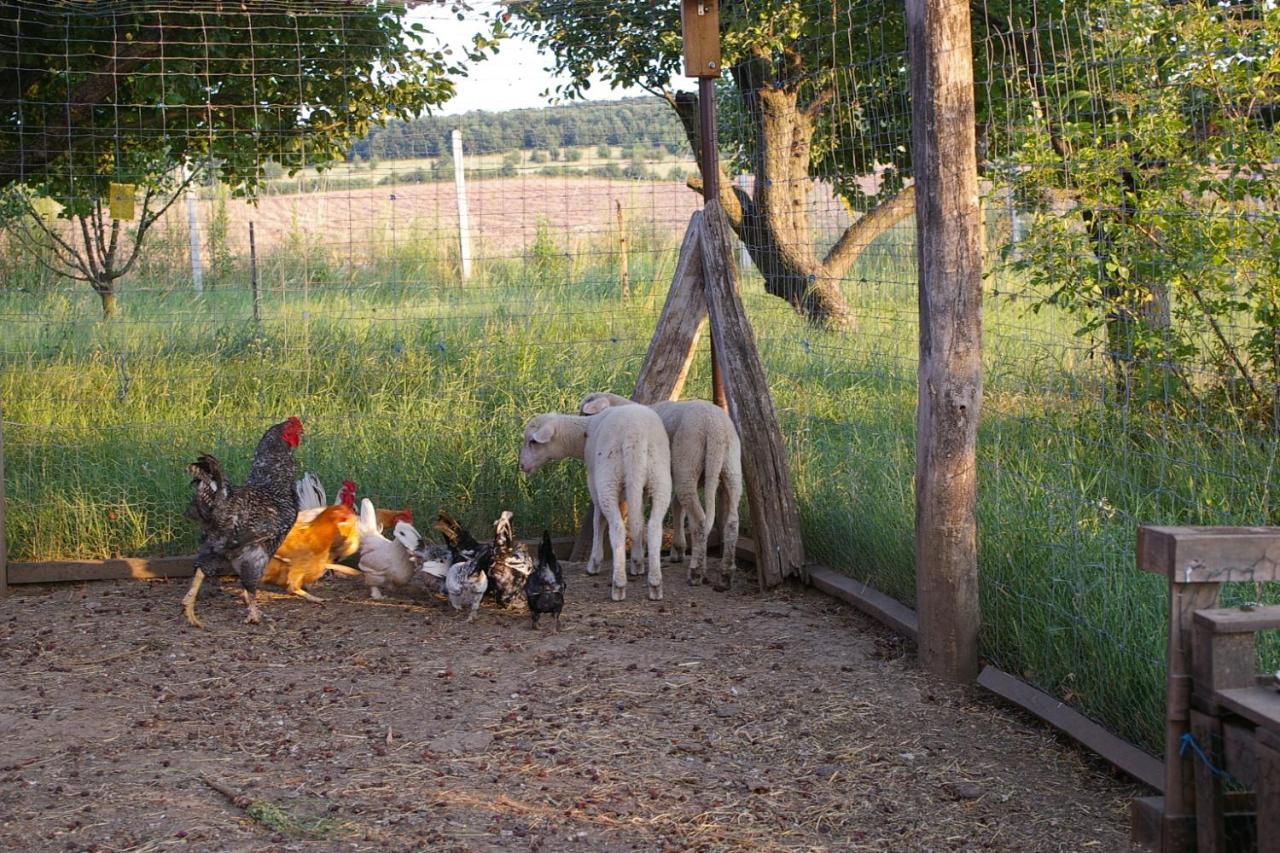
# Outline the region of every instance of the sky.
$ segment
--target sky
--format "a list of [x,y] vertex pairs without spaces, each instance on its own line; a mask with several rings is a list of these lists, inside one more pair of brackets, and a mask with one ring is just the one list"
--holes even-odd
[[[480,109],[494,111],[548,106],[551,102],[540,94],[556,85],[559,79],[544,70],[550,64],[550,58],[528,42],[513,39],[502,44],[496,56],[470,68],[468,76],[455,81],[458,95],[435,113],[449,115]],[[458,21],[454,15],[434,4],[422,5],[410,13],[411,19],[424,23],[443,43],[456,46],[468,42],[471,35],[483,27],[481,16],[496,6],[494,2],[473,2],[475,9],[465,21]],[[593,100],[613,100],[621,98],[648,95],[642,88],[610,89],[607,83],[598,82],[587,91],[585,98]]]

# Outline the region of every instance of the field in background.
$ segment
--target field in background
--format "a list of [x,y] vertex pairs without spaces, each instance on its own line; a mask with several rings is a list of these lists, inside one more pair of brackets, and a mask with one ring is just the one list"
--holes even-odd
[[[6,333],[0,358],[0,397],[5,404],[9,552],[12,560],[184,553],[194,546],[183,464],[200,451],[214,452],[242,477],[257,436],[270,420],[297,413],[308,423],[302,461],[331,485],[348,476],[380,504],[410,504],[425,518],[444,505],[481,530],[503,509],[514,509],[520,531],[575,530],[588,501],[580,466],[565,462],[524,478],[516,465],[522,423],[535,412],[572,409],[588,390],[630,391],[672,274],[679,234],[698,200],[679,184],[529,178],[473,182],[472,211],[478,234],[476,274],[464,285],[459,278],[451,183],[395,187],[396,199],[360,191],[264,199],[255,210],[231,200],[201,202],[209,277],[204,295],[192,293],[183,215],[171,216],[122,294],[118,321],[99,322],[96,297],[80,284],[55,283],[29,263],[7,255],[0,305]],[[1036,314],[1007,294],[1013,283],[993,271],[986,308],[986,406],[979,446],[983,653],[1150,748],[1160,741],[1164,585],[1132,566],[1136,523],[1264,523],[1276,446],[1225,425],[1217,431],[1139,408],[1109,406],[1103,356],[1051,307]],[[809,554],[909,602],[914,594],[912,550],[916,325],[913,224],[908,221],[872,244],[845,283],[858,326],[844,335],[813,331],[748,272],[742,285],[788,440]],[[234,235],[251,215],[257,223],[262,321],[254,324],[246,251]],[[614,200],[627,210],[631,297],[620,298]],[[689,396],[708,394],[708,358],[704,350],[690,379]],[[830,229],[842,214],[828,202],[818,222]]]

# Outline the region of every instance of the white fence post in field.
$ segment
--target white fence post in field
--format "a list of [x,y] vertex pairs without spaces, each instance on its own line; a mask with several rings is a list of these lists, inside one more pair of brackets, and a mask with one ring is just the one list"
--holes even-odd
[[[751,264],[750,255],[745,241],[739,240],[739,265],[741,269],[747,269]],[[736,181],[738,187],[746,194],[750,193],[748,174],[742,173],[737,176]]]
[[460,245],[461,277],[464,282],[469,279],[471,272],[471,249],[469,231],[469,220],[464,173],[464,165],[461,130],[454,129],[451,136],[458,215],[458,221]]
[[[190,254],[194,289],[198,293],[203,293],[203,270],[200,251],[200,239],[195,192],[196,182],[191,182],[185,190],[185,197],[190,239]],[[191,163],[185,162],[183,168],[183,174],[184,180],[190,178],[191,172]]]

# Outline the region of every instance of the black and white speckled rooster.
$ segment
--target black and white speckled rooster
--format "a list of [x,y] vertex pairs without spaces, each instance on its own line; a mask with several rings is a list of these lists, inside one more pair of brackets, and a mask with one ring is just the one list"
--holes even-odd
[[198,522],[202,531],[200,546],[194,559],[195,572],[191,586],[183,599],[184,614],[191,625],[203,627],[195,612],[196,598],[204,580],[233,570],[239,577],[248,609],[246,623],[257,624],[262,617],[256,603],[257,589],[268,563],[295,522],[298,511],[298,498],[294,482],[298,475],[293,451],[301,441],[303,424],[296,416],[269,428],[258,443],[247,480],[241,487],[227,482],[217,458],[205,453],[187,467],[194,493],[187,515]]

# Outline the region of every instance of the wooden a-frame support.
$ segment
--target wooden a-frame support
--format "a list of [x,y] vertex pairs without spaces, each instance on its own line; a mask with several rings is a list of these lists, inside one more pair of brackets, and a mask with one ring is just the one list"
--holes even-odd
[[[798,511],[777,415],[746,312],[739,295],[732,231],[718,201],[712,201],[692,216],[682,244],[675,274],[631,399],[646,404],[679,399],[708,318],[717,343],[729,413],[741,439],[744,485],[749,507],[758,584],[763,589],[779,585],[786,577],[803,575],[804,563]],[[590,512],[574,548],[574,559],[585,559],[591,547]]]

